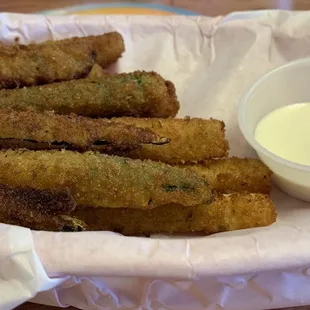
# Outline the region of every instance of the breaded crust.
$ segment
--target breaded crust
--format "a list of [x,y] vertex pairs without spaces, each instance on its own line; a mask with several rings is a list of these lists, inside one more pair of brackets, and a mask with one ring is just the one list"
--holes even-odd
[[182,166],[182,167],[191,169],[206,178],[208,181],[217,192],[224,193],[238,192],[259,193],[269,194],[271,190],[271,179],[272,173],[267,166],[266,166],[259,160],[255,159],[231,157],[231,158],[209,160],[200,164]]
[[[91,43],[92,48],[96,54],[96,62],[103,68],[105,68],[119,59],[125,51],[125,43],[123,38],[120,33],[113,31],[115,32],[110,32],[102,35],[94,36],[90,36],[79,38],[86,45]],[[54,42],[56,41],[51,41]]]
[[132,152],[126,155],[132,158],[150,159],[155,161],[159,161],[171,164],[176,164],[190,162],[196,162],[215,157],[223,157],[227,156],[229,148],[227,140],[225,138],[225,126],[223,122],[213,119],[206,120],[197,118],[173,119],[169,118],[165,119],[121,118],[115,118],[114,121],[129,124],[143,128],[148,128],[160,135],[171,139],[170,143],[159,148],[148,146],[144,146],[140,149]]
[[4,109],[0,109],[0,147],[4,148],[53,149],[68,149],[81,151],[94,150],[110,154],[121,152],[126,152],[139,147],[145,143],[152,143],[159,144],[168,143],[170,139],[161,138],[149,129],[138,128],[134,126],[115,122],[105,119],[91,119],[74,115],[57,115],[52,112],[46,112],[40,113],[27,111],[21,112]]
[[117,232],[127,235],[139,235],[148,236],[152,234],[166,233],[167,234],[176,234],[194,232],[200,232],[207,234],[257,227],[268,226],[275,222],[276,218],[275,208],[269,196],[262,194],[233,194],[229,195],[220,195],[211,203],[198,206],[188,207],[184,207],[177,205],[168,205],[149,210],[130,210],[123,208],[119,209],[103,208],[97,208],[78,206],[72,214],[72,215],[86,222],[90,230],[104,230]]
[[73,211],[76,206],[76,203],[73,198],[69,191],[65,189],[57,191],[53,190],[43,190],[35,189],[28,187],[14,187],[4,184],[0,184],[0,193],[1,213],[4,210],[10,210],[14,209],[13,215],[17,211],[23,209],[31,211],[37,211],[45,215],[62,215],[69,214]]
[[22,226],[37,230],[60,231],[80,231],[86,229],[86,225],[80,221],[65,215],[71,213],[76,206],[76,203],[71,195],[68,191],[40,190],[27,187],[12,187],[4,184],[0,184],[0,222],[9,224]]
[[98,207],[121,208],[119,207],[147,209],[169,204],[179,204],[185,206],[190,206],[205,203],[213,199],[213,192],[204,179],[191,171],[156,162],[135,160],[114,156],[110,156],[88,152],[83,154],[69,151],[35,151],[21,150],[15,151],[9,150],[0,152],[0,183],[18,187],[29,187],[37,189],[46,189],[59,190],[68,189],[78,204]]
[[219,232],[239,230],[242,229],[268,226],[272,224],[276,221],[276,216],[275,207],[270,197],[264,194],[245,194],[233,193],[235,194],[223,195],[219,195],[213,203],[209,207],[203,208],[198,208],[194,214],[192,221],[191,227],[193,231],[202,231],[206,234],[211,234]]
[[104,67],[116,61],[124,51],[124,43],[121,35],[116,32],[110,32],[100,36],[76,37],[68,39],[55,41],[47,41],[39,44],[19,45],[10,45],[0,44],[0,88],[12,88],[35,85],[40,85],[60,81],[64,81],[86,77],[96,61]]
[[154,72],[143,72],[138,71],[131,73],[108,75],[100,80],[89,78],[26,88],[0,91],[0,108],[8,108],[19,111],[33,111],[42,112],[46,110],[54,111],[58,114],[68,114],[73,113],[84,116],[93,117],[108,117],[125,116],[148,117],[174,117],[177,113],[179,109],[179,105],[173,84],[165,80],[158,74]]
[[98,64],[94,64],[94,65],[91,70],[88,76],[89,79],[96,80],[100,80],[105,77],[106,77],[106,74],[103,68]]

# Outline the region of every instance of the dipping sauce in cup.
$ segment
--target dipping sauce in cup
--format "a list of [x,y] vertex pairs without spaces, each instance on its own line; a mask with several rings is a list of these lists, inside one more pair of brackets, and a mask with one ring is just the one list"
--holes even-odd
[[262,77],[247,90],[245,91],[240,100],[238,108],[238,120],[240,129],[244,137],[249,144],[256,151],[258,156],[273,172],[273,178],[274,182],[280,189],[294,197],[310,202],[310,82],[310,58],[298,60],[288,63],[269,72]]
[[258,124],[255,131],[255,139],[265,148],[275,154],[287,160],[297,163],[310,166],[310,103],[303,103],[299,104],[294,104],[285,106],[277,109],[266,115]]

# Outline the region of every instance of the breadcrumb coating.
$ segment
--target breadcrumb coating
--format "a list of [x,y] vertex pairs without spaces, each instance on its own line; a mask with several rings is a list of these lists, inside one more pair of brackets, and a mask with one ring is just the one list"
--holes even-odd
[[0,152],[0,183],[18,187],[27,187],[38,189],[62,190],[68,189],[78,205],[90,205],[95,207],[118,208],[124,207],[129,208],[148,209],[165,205],[174,204],[189,206],[205,203],[213,199],[213,192],[204,179],[191,171],[156,162],[136,160],[114,156],[103,155],[91,152],[81,153],[66,151],[50,151],[9,150]]
[[12,45],[7,45],[0,42],[0,88],[12,88],[35,85],[40,85],[55,82],[64,81],[86,77],[95,63],[96,62],[105,67],[115,62],[122,54],[125,48],[122,36],[116,32],[112,32],[97,36],[76,37],[63,40],[51,41],[47,41],[37,44],[22,45],[18,44]]

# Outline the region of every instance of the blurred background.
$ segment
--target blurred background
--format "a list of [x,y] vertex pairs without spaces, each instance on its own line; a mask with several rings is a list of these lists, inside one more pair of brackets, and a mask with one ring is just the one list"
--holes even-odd
[[[43,11],[47,14],[69,14],[73,12],[80,14],[93,14],[98,13],[121,14],[125,13],[144,14],[160,14],[162,15],[196,13],[202,15],[206,15],[213,16],[226,14],[232,11],[257,10],[262,9],[274,9],[279,8],[283,9],[306,10],[310,9],[310,0],[154,0],[148,1],[144,0],[134,0],[129,3],[120,3],[120,1],[108,0],[55,0],[51,1],[33,0],[11,0],[9,1],[0,1],[0,8],[1,12],[11,12],[30,13]],[[45,12],[49,10],[58,10],[53,12]]]

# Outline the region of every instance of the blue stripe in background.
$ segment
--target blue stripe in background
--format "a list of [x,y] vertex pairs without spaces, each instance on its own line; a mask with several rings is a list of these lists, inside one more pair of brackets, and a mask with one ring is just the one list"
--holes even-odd
[[151,9],[169,12],[179,15],[188,15],[195,16],[199,15],[199,14],[185,9],[167,6],[165,5],[149,3],[138,3],[124,2],[119,3],[115,3],[97,4],[90,4],[68,7],[63,8],[55,10],[49,10],[38,12],[39,14],[50,15],[61,15],[72,14],[86,10],[90,10],[106,8],[120,8],[124,7]]

